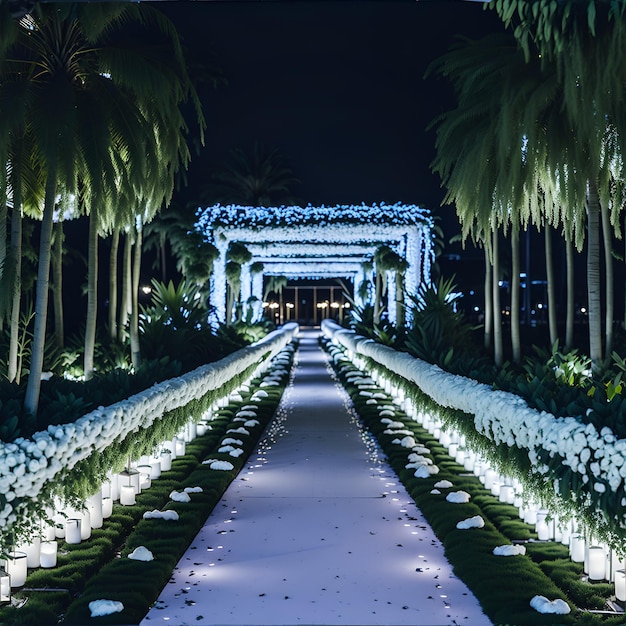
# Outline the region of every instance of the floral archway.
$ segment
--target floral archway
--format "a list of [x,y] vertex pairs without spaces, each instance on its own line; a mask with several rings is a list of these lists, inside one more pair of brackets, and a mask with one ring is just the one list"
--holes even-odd
[[[429,282],[432,251],[431,241],[433,220],[428,210],[413,204],[382,204],[362,205],[263,207],[229,206],[216,205],[199,210],[196,226],[220,251],[219,257],[215,263],[211,287],[211,301],[220,322],[226,322],[226,276],[227,250],[232,243],[244,244],[251,254],[250,260],[243,265],[241,275],[241,294],[244,301],[251,296],[260,304],[262,300],[264,276],[281,275],[291,279],[341,278],[350,281],[356,287],[365,279],[364,262],[371,261],[378,246],[386,245],[407,261],[408,267],[405,274],[405,295],[415,292],[421,281]],[[262,272],[252,273],[249,269],[262,263]],[[389,315],[391,322],[395,320],[395,310],[390,306]],[[390,286],[394,284],[394,280],[387,280]]]

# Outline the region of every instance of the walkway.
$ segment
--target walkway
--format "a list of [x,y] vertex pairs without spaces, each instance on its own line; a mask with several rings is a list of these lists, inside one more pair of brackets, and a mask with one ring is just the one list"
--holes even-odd
[[276,417],[241,475],[234,481],[175,570],[171,580],[141,624],[145,626],[181,625],[426,625],[463,624],[482,626],[490,623],[465,585],[453,575],[440,543],[388,465],[378,457],[377,447],[367,433],[362,432],[348,409],[348,395],[333,382],[327,370],[325,356],[317,345],[317,331],[300,332],[301,343],[293,386],[288,387]]

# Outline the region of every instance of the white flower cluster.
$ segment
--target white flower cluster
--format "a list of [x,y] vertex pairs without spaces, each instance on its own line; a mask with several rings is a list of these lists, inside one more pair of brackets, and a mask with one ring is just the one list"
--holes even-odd
[[406,225],[433,221],[428,210],[418,206],[398,203],[390,205],[383,203],[366,205],[309,206],[254,207],[234,205],[215,205],[199,211],[199,215],[197,225],[206,230],[210,230],[218,226],[258,228],[281,226],[292,227],[302,225],[312,225],[327,226],[333,224],[359,223],[368,225],[386,223]]
[[544,475],[549,470],[541,461],[542,452],[553,458],[558,455],[563,464],[579,475],[580,481],[596,494],[603,493],[608,488],[614,493],[624,492],[626,473],[626,440],[617,438],[609,427],[605,427],[598,431],[593,424],[585,424],[575,417],[558,418],[549,413],[533,409],[521,398],[511,393],[494,390],[489,386],[468,378],[451,374],[438,367],[355,334],[326,319],[322,327],[326,336],[343,345],[353,356],[362,355],[370,358],[393,372],[414,383],[439,405],[459,410],[474,416],[474,426],[477,431],[495,443],[526,450],[534,471]]
[[180,377],[162,382],[127,399],[107,407],[100,407],[71,424],[51,426],[46,430],[34,434],[32,438],[18,438],[13,442],[0,445],[0,494],[4,495],[6,502],[0,512],[0,529],[4,529],[15,523],[19,517],[14,502],[23,499],[35,499],[45,484],[54,480],[59,472],[74,468],[76,464],[134,432],[138,433],[163,417],[165,413],[183,406],[213,390],[219,389],[241,372],[260,361],[266,352],[270,359],[288,344],[299,328],[294,324],[269,334],[259,342],[244,348],[214,363],[200,367]]

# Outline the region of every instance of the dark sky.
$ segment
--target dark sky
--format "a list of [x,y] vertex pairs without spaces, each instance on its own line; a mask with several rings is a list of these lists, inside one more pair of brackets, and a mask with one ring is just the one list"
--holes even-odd
[[[191,193],[203,183],[213,164],[223,163],[230,149],[251,147],[254,141],[281,149],[301,183],[292,190],[304,203],[333,205],[340,203],[406,202],[419,204],[437,212],[443,195],[438,179],[428,168],[434,154],[434,133],[425,131],[432,118],[453,105],[448,84],[440,78],[423,79],[428,63],[447,50],[459,33],[475,39],[502,26],[493,12],[484,10],[481,3],[458,0],[382,1],[320,1],[312,2],[284,1],[262,2],[163,2],[158,5],[174,20],[187,43],[214,56],[229,81],[227,86],[201,90],[208,124],[206,147],[189,167]],[[445,211],[446,222],[457,223],[450,208]]]

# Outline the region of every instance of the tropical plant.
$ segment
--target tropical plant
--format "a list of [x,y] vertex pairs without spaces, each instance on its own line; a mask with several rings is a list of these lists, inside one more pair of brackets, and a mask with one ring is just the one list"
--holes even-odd
[[[30,426],[36,421],[46,329],[50,251],[53,212],[59,185],[71,192],[80,190],[84,203],[94,211],[109,206],[107,199],[121,192],[130,198],[132,189],[144,202],[164,193],[166,182],[189,156],[180,134],[186,126],[177,105],[189,98],[197,100],[185,73],[181,52],[172,26],[161,14],[147,7],[112,5],[63,6],[36,5],[31,13],[12,25],[4,5],[2,19],[10,35],[3,41],[0,71],[0,88],[4,97],[10,96],[11,108],[5,111],[0,130],[0,149],[7,151],[8,139],[15,128],[21,128],[30,137],[45,179],[45,197],[41,232],[33,354],[25,401],[25,411]],[[150,54],[137,55],[135,64],[130,64],[132,24],[145,26],[143,38],[133,38],[149,47],[147,40],[151,28],[158,29],[161,46],[169,42],[167,57],[155,62]],[[88,319],[85,352],[86,376],[91,366],[89,355],[93,347],[93,313]]]
[[446,279],[440,278],[437,283],[421,284],[416,294],[409,294],[409,298],[412,303],[412,324],[406,334],[406,350],[412,355],[445,368],[450,366],[455,356],[469,352],[472,345],[472,326],[466,322],[462,313],[457,311],[455,305],[461,296],[455,289],[454,278]]
[[285,159],[277,148],[265,148],[256,141],[249,152],[238,147],[231,151],[229,161],[224,165],[215,169],[210,177],[211,182],[203,194],[203,200],[208,203],[236,204],[256,207],[267,206],[296,205],[300,203],[292,194],[290,188],[300,181],[293,174]]

